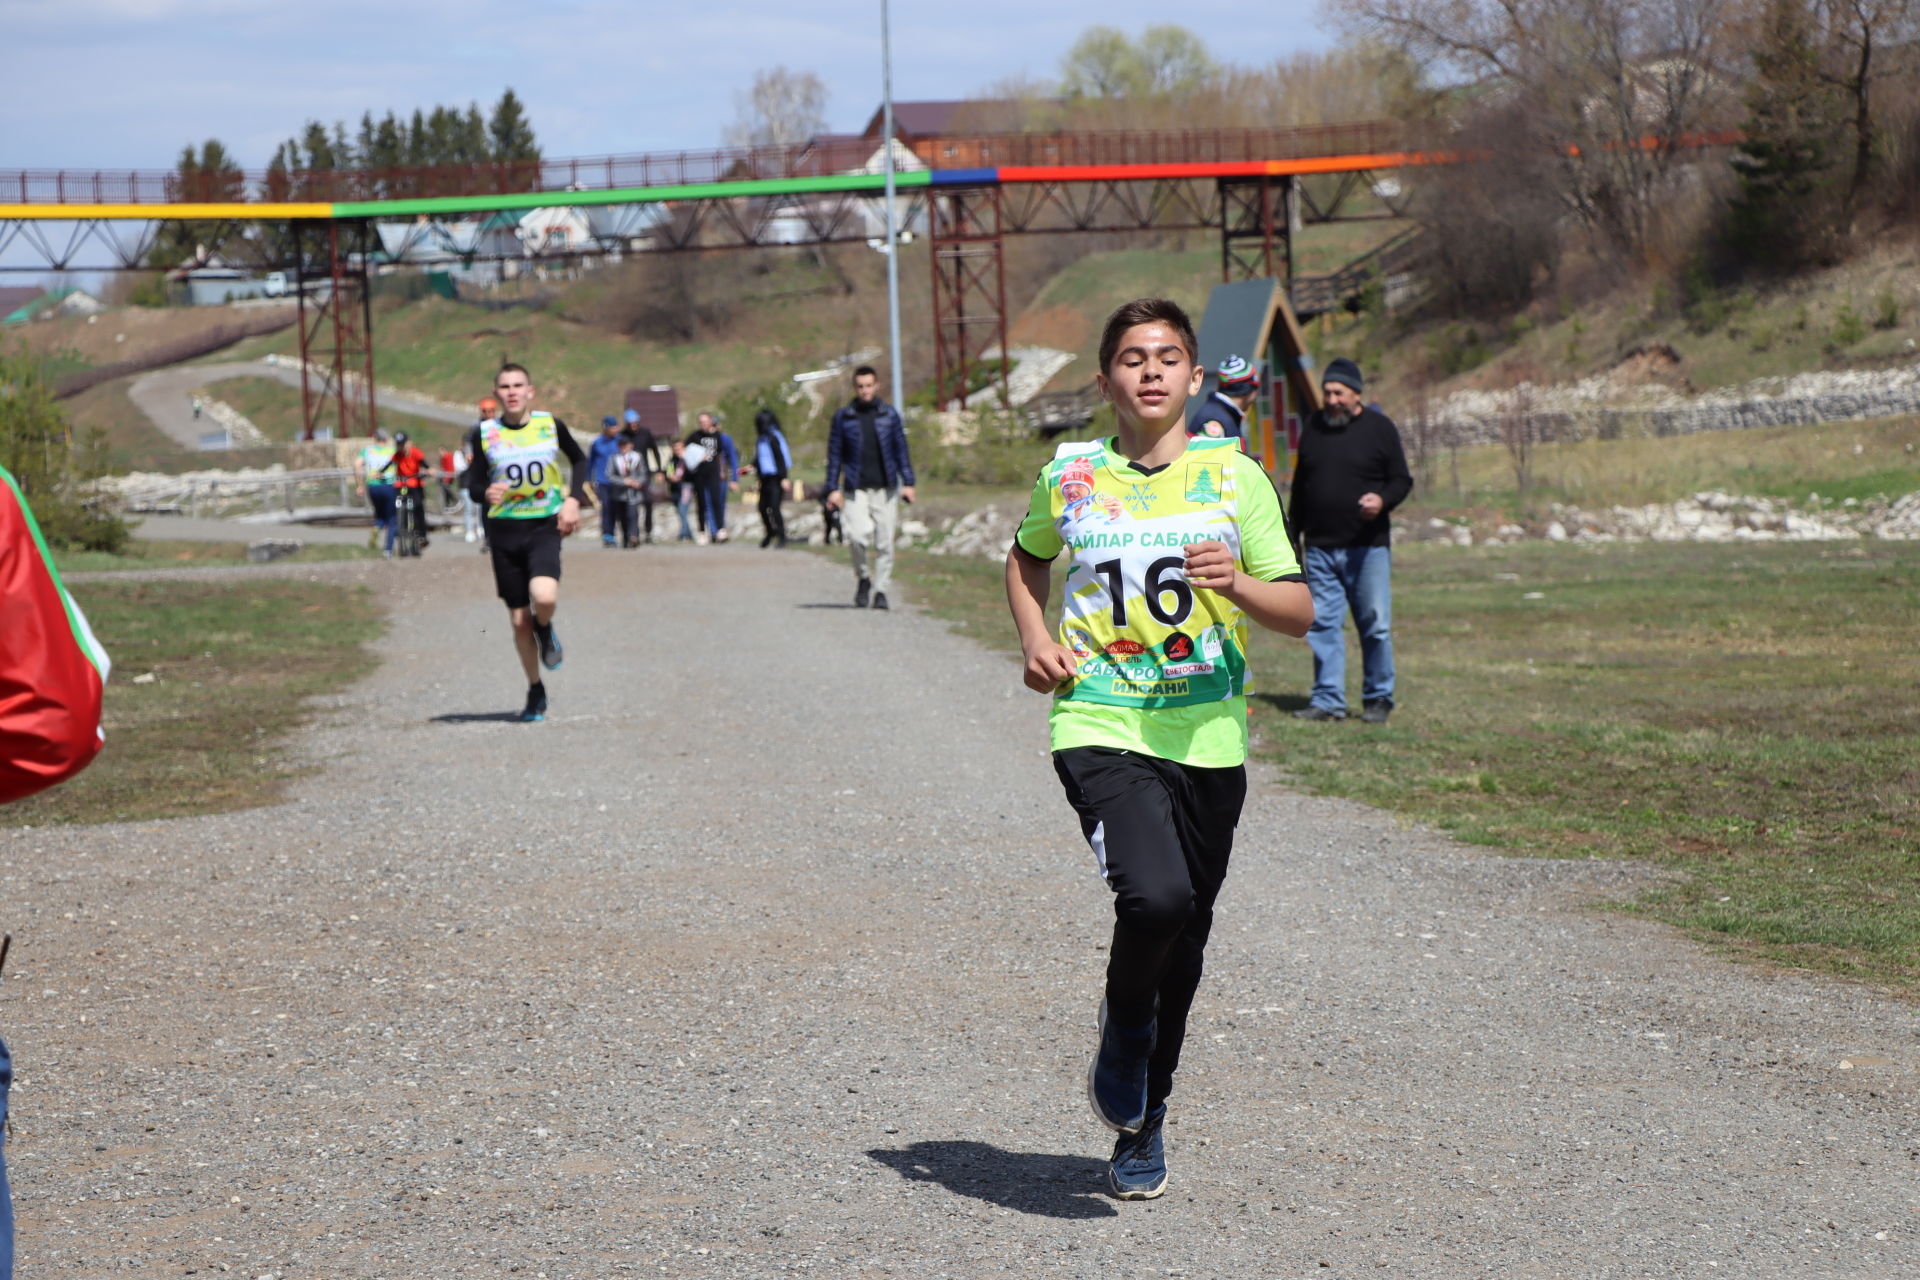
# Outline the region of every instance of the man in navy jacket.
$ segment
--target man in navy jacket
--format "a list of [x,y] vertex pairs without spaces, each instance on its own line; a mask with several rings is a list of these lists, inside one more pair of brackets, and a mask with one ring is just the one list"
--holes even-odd
[[878,398],[878,375],[870,366],[860,366],[853,376],[855,399],[835,412],[829,436],[825,485],[829,507],[842,511],[842,526],[858,582],[854,607],[887,610],[899,500],[914,501],[915,481],[904,425],[898,411]]

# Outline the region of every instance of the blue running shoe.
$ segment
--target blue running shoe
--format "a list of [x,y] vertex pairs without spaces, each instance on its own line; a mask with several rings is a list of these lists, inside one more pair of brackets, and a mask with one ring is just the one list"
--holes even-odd
[[520,721],[524,723],[538,722],[545,719],[548,705],[546,693],[542,684],[530,686],[525,707],[519,717]]
[[1148,1067],[1155,1041],[1157,1021],[1136,1029],[1125,1028],[1109,1021],[1106,1001],[1102,1002],[1099,1019],[1099,1044],[1088,1069],[1088,1096],[1096,1117],[1109,1128],[1128,1135],[1139,1130],[1146,1120]]
[[535,629],[540,661],[547,670],[555,670],[561,667],[563,660],[563,649],[551,624],[543,626],[536,622]]
[[1108,1170],[1109,1186],[1117,1199],[1138,1200],[1156,1198],[1164,1192],[1168,1177],[1162,1132],[1167,1109],[1163,1104],[1150,1111],[1138,1133],[1121,1135],[1117,1140]]

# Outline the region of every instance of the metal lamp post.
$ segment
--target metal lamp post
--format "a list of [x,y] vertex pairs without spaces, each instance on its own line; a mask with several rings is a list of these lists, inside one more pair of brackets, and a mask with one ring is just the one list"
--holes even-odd
[[900,310],[897,252],[899,245],[895,196],[894,133],[891,87],[889,0],[881,0],[881,25],[883,72],[883,145],[884,153],[886,257],[889,315],[889,356],[892,402],[896,409],[903,411]]

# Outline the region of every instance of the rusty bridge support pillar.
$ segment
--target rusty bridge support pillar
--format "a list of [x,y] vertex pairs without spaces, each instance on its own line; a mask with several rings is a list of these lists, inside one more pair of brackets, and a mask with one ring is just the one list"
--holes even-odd
[[1272,277],[1290,289],[1293,276],[1292,231],[1296,180],[1290,175],[1242,180],[1221,180],[1219,185],[1222,221],[1222,283]]
[[965,408],[985,352],[997,348],[1001,358],[995,377],[1002,406],[1010,404],[1007,383],[1007,329],[1001,188],[995,187],[931,187],[928,195],[933,279],[932,308],[935,333],[935,399],[939,408],[956,401]]
[[377,425],[372,324],[366,265],[374,242],[370,223],[337,221],[293,223],[297,273],[304,440],[314,439],[321,428],[332,425],[336,439],[371,435]]

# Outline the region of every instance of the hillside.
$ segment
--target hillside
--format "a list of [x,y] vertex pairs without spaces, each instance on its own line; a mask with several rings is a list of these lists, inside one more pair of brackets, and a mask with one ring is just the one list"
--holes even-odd
[[[471,403],[488,390],[490,371],[506,358],[531,366],[547,405],[576,424],[589,425],[618,408],[627,387],[667,382],[679,388],[684,412],[721,405],[737,415],[790,384],[791,375],[885,343],[884,266],[877,254],[857,248],[651,258],[561,281],[531,282],[524,306],[380,297],[374,306],[379,381],[456,404]],[[1912,363],[1920,320],[1915,251],[1902,245],[1854,263],[1765,288],[1691,294],[1660,283],[1619,287],[1595,301],[1558,298],[1502,320],[1382,315],[1327,316],[1309,327],[1316,356],[1354,355],[1369,373],[1369,394],[1402,420],[1459,392],[1614,375],[1626,384],[1651,381],[1684,393],[1812,369],[1871,370]],[[1118,238],[1032,236],[1008,241],[1011,345],[1053,347],[1075,356],[1050,383],[1055,390],[1083,386],[1091,378],[1100,321],[1120,301],[1145,294],[1172,296],[1198,313],[1220,272],[1217,241],[1198,233],[1109,248]],[[225,310],[118,310],[101,317],[34,324],[0,338],[40,354],[53,374],[110,363],[229,324]],[[124,378],[66,402],[76,427],[104,431],[120,466],[180,470],[209,460],[156,432],[126,400]],[[1301,274],[1329,271],[1395,233],[1401,224],[1385,221],[1308,227],[1295,247]],[[920,243],[902,255],[908,387],[930,378],[928,250]],[[264,381],[241,380],[217,393],[279,440],[298,430],[298,392]],[[205,360],[229,361],[296,352],[296,335],[288,330],[239,343]],[[805,448],[824,426],[796,405],[785,412],[797,445]],[[436,441],[446,428],[390,415],[388,421]]]

